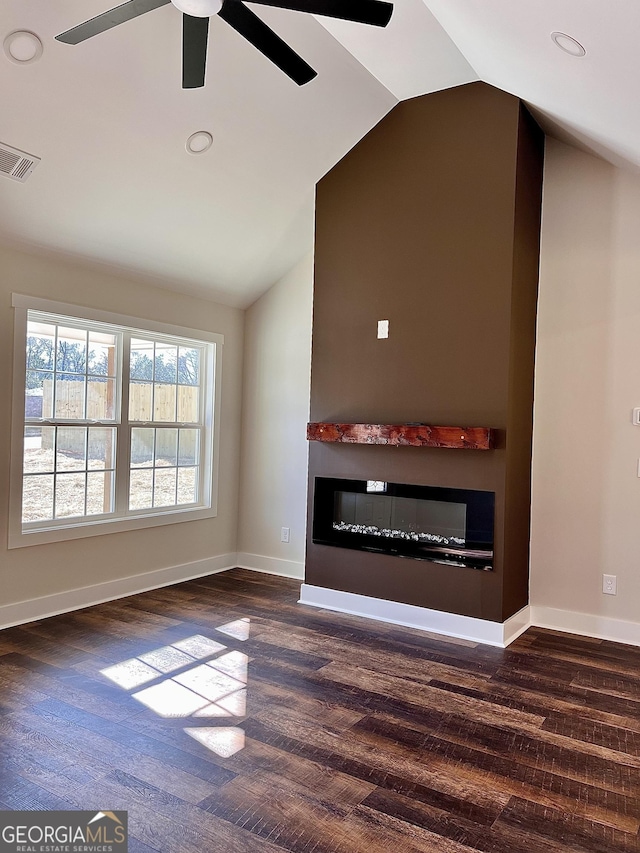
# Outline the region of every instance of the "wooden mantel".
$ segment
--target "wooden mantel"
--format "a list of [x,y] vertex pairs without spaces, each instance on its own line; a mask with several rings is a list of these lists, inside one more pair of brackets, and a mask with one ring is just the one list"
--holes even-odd
[[490,450],[493,445],[493,429],[485,427],[470,427],[440,426],[412,423],[391,425],[383,424],[339,423],[308,423],[307,428],[307,439],[314,441],[379,445],[450,448],[480,450]]

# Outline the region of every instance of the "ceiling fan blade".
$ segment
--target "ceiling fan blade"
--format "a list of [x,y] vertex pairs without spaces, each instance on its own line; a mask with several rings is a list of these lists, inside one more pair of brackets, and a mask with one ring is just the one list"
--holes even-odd
[[293,80],[299,85],[303,85],[315,77],[317,73],[271,29],[239,0],[224,0],[223,5],[218,14],[223,19]]
[[387,25],[393,11],[393,4],[382,0],[249,0],[257,3],[324,16],[338,18],[383,27]]
[[205,77],[209,23],[209,18],[196,17],[184,14],[183,19],[183,74],[182,85],[183,89],[204,87]]
[[60,34],[55,37],[58,41],[70,44],[77,44],[109,29],[148,12],[165,5],[169,4],[172,0],[128,0],[128,1],[71,29]]

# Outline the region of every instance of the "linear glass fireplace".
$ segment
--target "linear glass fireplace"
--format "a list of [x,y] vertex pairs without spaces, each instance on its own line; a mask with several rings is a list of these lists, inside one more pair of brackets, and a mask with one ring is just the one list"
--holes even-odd
[[493,570],[493,549],[495,496],[493,492],[414,485],[367,480],[353,480],[317,477],[315,481],[313,517],[313,541],[318,544],[363,550],[484,570]]

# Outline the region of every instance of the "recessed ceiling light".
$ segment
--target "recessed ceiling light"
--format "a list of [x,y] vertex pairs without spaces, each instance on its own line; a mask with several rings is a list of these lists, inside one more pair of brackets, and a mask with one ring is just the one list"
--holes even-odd
[[199,131],[190,135],[185,145],[187,152],[194,154],[200,154],[206,152],[211,147],[213,140],[212,135],[206,131]]
[[578,57],[582,57],[586,55],[586,49],[574,38],[564,33],[558,32],[552,32],[551,37],[554,42],[560,49],[573,56]]
[[8,59],[18,64],[27,64],[37,61],[41,56],[43,52],[43,46],[41,41],[37,35],[28,31],[14,31],[7,36],[4,40],[4,50]]

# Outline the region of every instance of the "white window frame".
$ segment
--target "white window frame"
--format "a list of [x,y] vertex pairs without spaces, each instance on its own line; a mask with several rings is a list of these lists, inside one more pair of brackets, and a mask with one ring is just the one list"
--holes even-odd
[[[104,311],[16,294],[12,294],[12,304],[15,312],[12,411],[8,547],[15,548],[216,517],[217,512],[223,335]],[[123,515],[85,516],[23,526],[22,510],[26,369],[27,314],[30,310],[88,323],[107,324],[119,328],[121,342],[124,336],[162,336],[206,345],[207,356],[202,364],[201,397],[206,387],[203,401],[205,445],[202,449],[200,477],[205,479],[201,503],[195,506],[176,506],[139,510],[128,510]],[[131,429],[137,426],[154,427],[154,422],[139,424],[128,421],[128,394],[121,390],[114,423],[121,418],[120,433],[130,439]],[[130,440],[117,442],[116,471],[129,468]],[[120,362],[117,383],[119,389],[124,376],[128,375],[128,350],[125,346],[118,351]],[[110,426],[107,421],[96,424],[69,421],[68,425]],[[116,474],[116,491],[122,488],[122,478]],[[163,422],[160,427],[170,427],[169,423]]]

